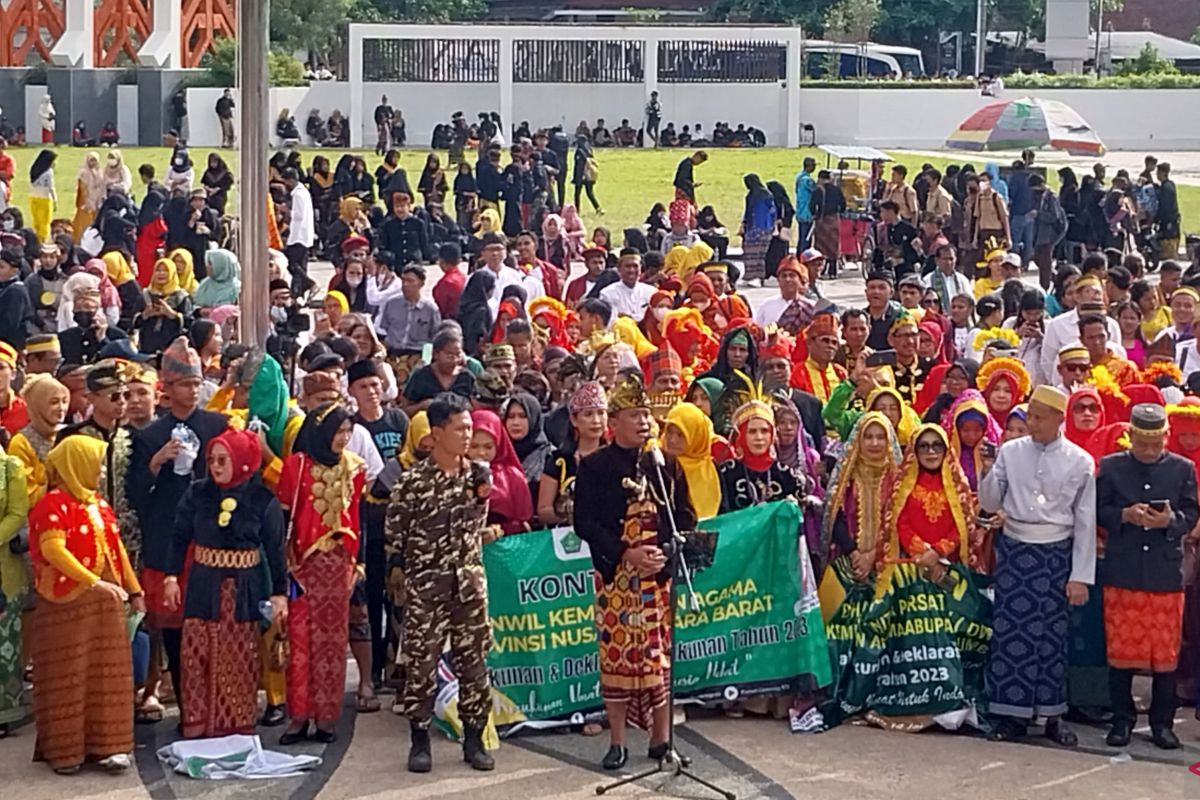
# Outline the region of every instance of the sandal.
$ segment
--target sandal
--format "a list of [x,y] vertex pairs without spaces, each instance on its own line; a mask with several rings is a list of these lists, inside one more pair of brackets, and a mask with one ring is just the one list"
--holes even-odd
[[373,694],[369,695],[358,693],[356,696],[356,711],[359,713],[374,713],[381,711],[381,704],[377,696]]
[[139,724],[150,724],[162,721],[164,717],[165,710],[158,698],[150,695],[141,705],[135,709],[135,722]]
[[586,722],[581,729],[581,735],[588,737],[592,737],[600,735],[604,730],[603,725],[597,722]]

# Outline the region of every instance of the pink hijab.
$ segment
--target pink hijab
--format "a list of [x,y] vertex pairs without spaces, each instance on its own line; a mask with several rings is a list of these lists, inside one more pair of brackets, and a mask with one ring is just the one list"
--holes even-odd
[[95,258],[88,260],[84,265],[83,269],[88,274],[95,276],[99,279],[99,289],[102,307],[106,308],[115,307],[120,310],[121,304],[119,295],[107,273],[106,266],[102,260]]
[[524,524],[532,518],[533,508],[530,490],[522,466],[511,441],[499,417],[492,410],[478,409],[471,412],[472,422],[475,429],[488,433],[496,443],[496,453],[491,462],[492,481],[493,487],[489,499],[489,517],[500,523],[507,533],[524,530]]

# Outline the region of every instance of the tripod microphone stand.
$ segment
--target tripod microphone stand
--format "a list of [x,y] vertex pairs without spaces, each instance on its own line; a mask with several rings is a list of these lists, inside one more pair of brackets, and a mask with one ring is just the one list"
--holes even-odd
[[[674,698],[674,653],[670,655],[666,678],[668,690],[667,704],[668,714],[668,734],[666,755],[655,766],[643,771],[597,787],[595,791],[597,795],[603,795],[616,788],[661,774],[684,777],[720,795],[727,800],[735,800],[736,795],[732,792],[725,790],[689,771],[675,747]],[[692,582],[691,571],[684,558],[684,547],[686,540],[677,527],[663,472],[665,461],[661,451],[653,443],[648,450],[654,462],[657,481],[666,510],[672,544],[670,559],[671,584],[669,621],[671,649],[675,647],[675,613],[680,579],[686,584],[689,600],[689,609],[698,610],[698,604]]]

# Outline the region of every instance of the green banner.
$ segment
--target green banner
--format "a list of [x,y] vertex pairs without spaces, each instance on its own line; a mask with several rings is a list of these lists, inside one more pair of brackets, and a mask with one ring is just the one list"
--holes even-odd
[[[845,597],[828,623],[829,649],[838,674],[831,701],[823,709],[826,724],[833,725],[847,717],[865,713],[871,721],[890,727],[889,718],[905,718],[894,725],[910,729],[924,727],[936,716],[955,711],[973,712],[981,706],[988,648],[991,632],[992,603],[985,592],[989,579],[957,563],[949,569],[955,581],[953,588],[945,589],[921,577],[913,563],[897,564],[888,587],[877,598],[875,584],[855,584],[840,561],[831,567],[845,589]],[[950,727],[973,719],[962,715],[944,721]]]
[[[819,686],[830,682],[829,656],[808,555],[802,559],[801,512],[794,503],[777,502],[706,520],[700,527],[719,532],[714,564],[692,576],[698,608],[693,610],[685,586],[678,587],[674,673],[677,696],[723,701],[794,688],[800,676],[811,675]],[[484,548],[493,644],[488,660],[496,703],[496,725],[576,718],[601,707],[598,652],[593,612],[594,575],[588,546],[568,528],[505,537]]]

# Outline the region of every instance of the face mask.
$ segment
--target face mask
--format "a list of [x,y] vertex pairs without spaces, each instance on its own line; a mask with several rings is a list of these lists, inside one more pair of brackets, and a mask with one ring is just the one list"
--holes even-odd
[[656,320],[661,322],[665,317],[669,309],[665,307],[657,307],[653,309],[653,315]]
[[82,328],[87,328],[93,325],[95,318],[95,312],[91,311],[75,311],[73,314],[73,319],[76,325]]
[[5,218],[2,223],[3,230],[8,231],[14,230],[15,226],[15,221],[11,218]]
[[362,276],[346,276],[346,284],[352,288],[357,288],[362,282]]
[[276,306],[272,306],[270,310],[270,317],[272,322],[281,324],[287,321],[288,316],[286,307]]

